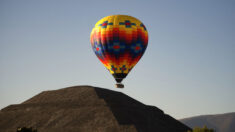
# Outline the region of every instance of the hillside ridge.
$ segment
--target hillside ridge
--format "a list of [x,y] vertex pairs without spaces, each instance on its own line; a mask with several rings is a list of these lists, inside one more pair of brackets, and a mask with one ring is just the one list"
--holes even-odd
[[200,127],[207,126],[208,128],[212,128],[218,132],[234,132],[235,130],[235,112],[228,112],[230,113],[216,114],[206,115],[202,115],[180,119],[181,122],[193,128],[196,127]]

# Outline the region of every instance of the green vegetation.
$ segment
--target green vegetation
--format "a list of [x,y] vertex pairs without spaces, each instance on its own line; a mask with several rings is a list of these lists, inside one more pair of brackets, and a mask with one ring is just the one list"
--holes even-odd
[[18,127],[16,132],[37,132],[37,129],[33,129],[32,127]]
[[192,130],[194,131],[187,131],[190,132],[216,132],[212,129],[210,129],[205,126],[202,128],[196,127]]

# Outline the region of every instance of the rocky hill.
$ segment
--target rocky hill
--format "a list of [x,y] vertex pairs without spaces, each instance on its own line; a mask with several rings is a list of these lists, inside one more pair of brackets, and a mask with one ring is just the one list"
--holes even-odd
[[164,114],[164,112],[156,107],[143,104],[122,93],[100,88],[89,86],[76,86],[72,87],[50,91],[45,91],[20,104],[8,106],[0,111],[0,132],[15,132],[17,127],[33,127],[38,129],[38,132],[109,132],[181,132],[185,132],[190,129],[190,128],[168,115]]
[[205,115],[188,118],[182,119],[180,121],[189,126],[193,128],[196,127],[202,127],[206,125],[208,128],[212,128],[218,132],[235,132],[235,112],[231,113],[220,114],[212,115]]

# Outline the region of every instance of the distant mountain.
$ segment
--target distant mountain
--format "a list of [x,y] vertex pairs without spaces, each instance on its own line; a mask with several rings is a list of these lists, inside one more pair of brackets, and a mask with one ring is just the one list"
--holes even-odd
[[16,105],[11,105],[5,108],[0,111],[0,132],[15,132],[17,127],[30,127],[37,128],[39,132],[185,132],[192,129],[168,115],[164,114],[164,112],[156,107],[143,104],[122,93],[100,88],[89,86],[76,86],[57,90],[43,92],[20,104]]
[[182,119],[180,121],[185,124],[191,127],[191,128],[198,127],[202,127],[206,125],[208,128],[212,128],[218,132],[235,132],[235,112],[231,113],[220,114],[212,115],[205,115],[193,117]]

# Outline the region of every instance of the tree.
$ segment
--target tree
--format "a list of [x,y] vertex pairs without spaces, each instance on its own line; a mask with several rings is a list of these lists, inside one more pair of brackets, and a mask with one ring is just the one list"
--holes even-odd
[[196,127],[192,130],[194,131],[187,131],[190,132],[216,132],[212,129],[210,129],[205,126],[202,128]]

